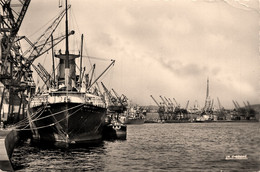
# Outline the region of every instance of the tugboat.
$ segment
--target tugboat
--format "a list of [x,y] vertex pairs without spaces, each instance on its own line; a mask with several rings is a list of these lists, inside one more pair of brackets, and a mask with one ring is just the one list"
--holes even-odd
[[[101,140],[107,110],[105,102],[102,96],[95,91],[91,91],[92,85],[96,82],[99,77],[92,83],[88,83],[88,75],[83,76],[84,72],[81,72],[79,78],[76,74],[76,69],[75,59],[81,56],[80,54],[69,54],[68,25],[68,12],[67,0],[66,3],[66,19],[65,23],[66,33],[66,49],[64,55],[60,52],[54,56],[59,59],[59,69],[57,78],[54,81],[54,87],[39,93],[32,97],[29,103],[28,112],[28,116],[34,140],[42,142],[54,143],[54,145],[66,145],[82,143],[92,143]],[[112,60],[112,62],[106,70],[116,61]],[[81,81],[85,79],[85,82]]]
[[125,110],[124,116],[121,116],[120,121],[124,124],[128,124],[126,125],[133,124],[144,124],[145,117],[143,113],[141,111],[140,107],[136,106],[132,107],[130,107],[126,112]]

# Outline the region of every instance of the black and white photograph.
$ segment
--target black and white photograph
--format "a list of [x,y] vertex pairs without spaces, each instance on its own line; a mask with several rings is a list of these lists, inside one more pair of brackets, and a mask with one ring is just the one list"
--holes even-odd
[[260,172],[260,53],[260,0],[254,0],[41,0],[0,0],[0,171],[34,172],[43,171],[54,171],[157,172]]

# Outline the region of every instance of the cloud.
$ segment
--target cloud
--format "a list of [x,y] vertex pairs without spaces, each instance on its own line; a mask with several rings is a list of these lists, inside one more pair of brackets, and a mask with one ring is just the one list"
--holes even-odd
[[[239,95],[247,96],[254,102],[258,96],[253,94],[259,89],[259,55],[258,45],[259,41],[258,27],[259,14],[252,10],[242,9],[237,1],[228,1],[228,3],[221,1],[187,1],[180,0],[168,1],[153,1],[143,0],[135,1],[129,0],[124,1],[112,0],[108,2],[104,1],[87,0],[87,3],[75,0],[71,1],[74,14],[77,18],[77,23],[85,36],[88,55],[104,58],[108,57],[116,59],[113,80],[111,87],[118,88],[118,92],[127,93],[129,97],[133,97],[143,104],[150,102],[149,94],[161,93],[169,96],[175,96],[180,102],[184,102],[188,99],[198,99],[203,103],[205,96],[205,83],[208,75],[211,79],[212,95],[217,96],[224,102],[232,104],[231,99]],[[57,11],[53,13],[54,8],[48,8],[46,2],[40,10],[39,5],[40,1],[31,1],[30,15],[23,27],[24,33],[30,32],[46,21],[53,17],[48,15],[57,14]],[[242,1],[254,9],[258,3],[250,1]],[[50,6],[56,3],[48,2]],[[47,14],[45,9],[51,9]]]
[[[168,69],[174,74],[179,77],[192,77],[200,75],[205,73],[209,73],[209,71],[208,67],[204,66],[200,66],[199,64],[194,63],[190,63],[184,64],[180,61],[179,60],[175,60],[168,58],[159,58],[158,61],[162,65]],[[218,72],[218,69],[214,69],[213,72]]]

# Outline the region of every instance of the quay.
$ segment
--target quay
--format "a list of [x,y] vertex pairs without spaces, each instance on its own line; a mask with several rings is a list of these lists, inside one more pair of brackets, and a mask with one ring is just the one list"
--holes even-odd
[[[14,171],[12,166],[11,159],[13,151],[15,147],[22,139],[25,136],[23,132],[24,131],[16,130],[13,128],[8,128],[6,129],[0,129],[0,171]],[[27,134],[26,132],[25,134]]]
[[7,129],[1,129],[0,132],[0,170],[5,171],[14,171],[10,160],[15,145],[17,132],[13,130]]

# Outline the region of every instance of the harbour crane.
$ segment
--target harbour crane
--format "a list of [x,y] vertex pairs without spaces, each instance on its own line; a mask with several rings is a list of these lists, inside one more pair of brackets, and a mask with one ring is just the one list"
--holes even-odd
[[236,100],[235,103],[236,103],[238,108],[241,108],[238,102]]
[[248,107],[251,108],[251,106],[249,102],[250,101],[247,101]]
[[255,109],[252,108],[249,102],[250,101],[247,101],[248,107],[248,114],[247,118],[251,119],[249,118],[256,119],[256,115],[255,117],[256,113]]
[[161,95],[159,96],[167,108],[169,108],[168,104],[167,104]]
[[171,103],[170,103],[166,97],[164,97],[165,100],[170,107],[172,107]]
[[114,90],[113,88],[112,90],[116,96],[116,97],[113,96],[111,92],[111,91],[108,90],[103,83],[102,81],[101,84],[103,86],[105,93],[106,94],[108,98],[107,107],[110,112],[122,113],[123,112],[126,110],[127,110],[127,104],[128,106],[127,102],[123,102],[118,95]]
[[116,97],[118,101],[120,106],[121,106],[122,111],[125,111],[126,110],[128,105],[127,101],[127,97],[126,96],[122,94],[122,96],[118,96],[120,95],[112,88],[112,90]]
[[28,8],[30,3],[30,0],[0,0],[0,4],[2,7],[2,11],[0,15],[1,20],[0,21],[0,31],[2,36],[1,41],[1,60],[1,82],[3,82],[2,78],[3,79],[11,79],[12,75],[13,63],[16,62],[15,55],[16,55],[19,48],[19,47],[15,42],[16,37]]
[[[66,10],[63,10],[58,16],[51,24],[35,42],[33,43],[25,36],[19,38],[19,40],[25,39],[24,40],[29,43],[30,47],[21,55],[22,59],[22,64],[20,69],[16,71],[16,77],[18,81],[22,79],[22,77],[26,76],[26,73],[31,71],[30,67],[33,62],[39,57],[47,52],[66,38],[66,34],[58,37],[51,40],[53,34],[63,18],[65,14]],[[69,36],[74,34],[74,31],[72,31],[67,35]],[[67,7],[70,8],[70,7],[71,6]]]
[[158,107],[160,107],[160,104],[156,101],[152,95],[150,95],[151,97]]
[[172,107],[174,108],[174,104],[170,98],[168,98],[169,102],[171,102]]
[[0,81],[3,85],[3,87],[0,105],[0,123],[2,120],[2,112],[4,113],[6,112],[2,109],[4,102],[5,93],[8,92],[7,96],[9,96],[7,117],[9,117],[13,114],[15,107],[13,99],[19,97],[20,99],[19,109],[17,113],[20,115],[21,106],[23,106],[23,112],[25,106],[24,95],[24,91],[27,89],[25,85],[16,82],[13,76],[13,71],[15,66],[21,65],[20,61],[21,55],[20,57],[19,50],[20,46],[15,40],[20,27],[28,8],[31,0],[1,0],[0,3],[1,7],[0,16],[0,36],[1,34],[0,43]]
[[[24,57],[28,57],[26,60],[25,64],[28,65],[29,65],[37,58],[52,48],[51,41],[50,42],[51,37],[66,13],[66,9],[64,9],[59,15],[52,23],[43,33],[35,42],[30,48],[26,50],[23,54]],[[66,36],[65,35],[61,37],[62,41]],[[74,31],[73,31],[69,33],[74,35]],[[72,6],[68,6],[68,10],[70,7]],[[29,55],[29,56],[26,55],[30,54]]]
[[170,103],[166,97],[164,97],[166,101],[168,104],[167,109],[168,107],[168,113],[171,115],[167,118],[174,118],[172,117],[174,109],[173,104]]
[[221,105],[219,98],[217,96],[218,106],[219,104],[219,108],[221,111],[225,108]]
[[223,120],[226,119],[226,115],[224,109],[224,108],[221,104],[219,98],[217,97],[218,104],[219,108],[219,113],[218,118],[219,120]]
[[55,82],[51,75],[52,74],[49,74],[45,68],[39,63],[38,64],[36,67],[33,63],[32,65],[35,70],[42,80],[47,87],[48,88],[54,87],[55,86]]
[[33,64],[32,65],[33,67],[44,83],[49,89],[50,85],[48,82],[49,79],[45,76],[45,75],[38,67]]
[[241,117],[243,119],[247,117],[248,116],[246,108],[244,108],[240,107],[240,106],[237,101],[232,100],[234,101],[233,102],[236,108],[238,114],[237,114],[241,120]]
[[107,95],[109,103],[108,101],[108,104],[111,104],[116,105],[117,101],[117,100],[106,87],[103,83],[102,81],[101,84],[104,90],[106,95]]
[[112,87],[112,90],[118,101],[122,106],[123,104],[123,103],[120,97],[114,89]]
[[179,105],[174,97],[173,99],[176,104],[176,107],[180,107],[180,103]]
[[123,93],[120,98],[124,104],[128,105],[127,101],[128,99]]
[[232,101],[234,105],[236,110],[238,110],[238,108],[239,108],[234,100],[232,100]]
[[152,95],[150,95],[151,97],[157,105],[159,107],[158,111],[159,117],[161,121],[164,120],[164,116],[165,110],[164,106],[160,105],[155,99]]

